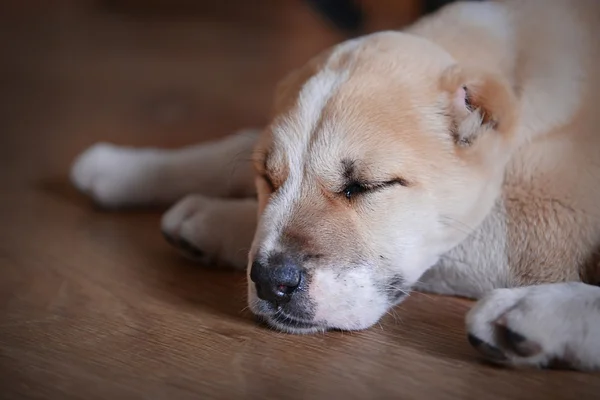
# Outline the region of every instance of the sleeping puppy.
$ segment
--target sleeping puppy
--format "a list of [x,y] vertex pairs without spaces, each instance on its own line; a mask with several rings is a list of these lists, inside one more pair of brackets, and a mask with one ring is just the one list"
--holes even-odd
[[471,344],[493,362],[516,366],[556,366],[587,370],[600,368],[600,287],[599,249],[600,245],[600,117],[595,108],[600,102],[600,83],[596,70],[600,57],[600,3],[593,0],[534,0],[475,3],[454,3],[401,32],[382,32],[344,42],[318,56],[282,81],[276,94],[273,120],[265,129],[244,131],[222,140],[177,150],[133,149],[98,143],[78,157],[71,172],[74,184],[103,207],[178,202],[163,216],[162,229],[168,239],[192,259],[247,269],[249,308],[274,328],[293,333],[311,333],[330,329],[357,330],[369,328],[413,289],[480,299],[465,319]]

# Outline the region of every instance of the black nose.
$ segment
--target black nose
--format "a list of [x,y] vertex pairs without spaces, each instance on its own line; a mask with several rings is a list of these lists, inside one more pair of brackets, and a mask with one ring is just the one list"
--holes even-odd
[[302,280],[302,271],[296,263],[285,257],[276,257],[270,259],[267,265],[257,261],[254,261],[251,268],[250,277],[255,284],[258,297],[275,304],[280,304],[289,302],[292,296],[298,289]]

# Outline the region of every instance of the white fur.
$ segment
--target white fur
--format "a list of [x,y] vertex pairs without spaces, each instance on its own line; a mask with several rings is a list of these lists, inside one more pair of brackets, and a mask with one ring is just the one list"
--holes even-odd
[[[388,309],[388,304],[380,297],[368,265],[353,269],[344,275],[342,284],[340,284],[340,273],[332,269],[317,270],[313,278],[315,283],[309,288],[311,297],[327,299],[318,303],[316,307],[314,321],[324,321],[328,325],[333,325],[345,330],[358,330],[367,328],[375,324]],[[367,290],[357,291],[356,286],[364,286]]]
[[419,290],[449,295],[458,295],[477,299],[494,289],[500,287],[507,287],[511,285],[508,256],[509,247],[507,241],[506,213],[500,201],[476,231],[472,231],[472,227],[466,226],[459,221],[452,220],[446,221],[447,225],[460,234],[465,231],[470,232],[469,236],[459,245],[442,255],[438,263],[421,277],[416,287]]
[[78,189],[92,197],[95,201],[108,207],[119,206],[130,204],[137,204],[155,200],[154,194],[157,185],[155,168],[159,167],[165,162],[161,150],[141,150],[115,146],[107,143],[98,143],[87,150],[76,160],[71,173],[71,180]]
[[80,155],[75,161],[71,170],[71,180],[76,187],[87,194],[99,204],[106,207],[119,207],[144,204],[169,204],[190,193],[199,192],[212,196],[249,196],[256,192],[252,181],[251,152],[259,131],[252,129],[245,129],[223,140],[174,150],[155,149],[153,148],[139,149],[105,143],[99,143],[92,146]]
[[[544,366],[556,359],[575,369],[590,370],[600,368],[600,288],[580,283],[567,283],[532,286],[513,289],[498,289],[487,294],[468,314],[466,320],[468,332],[500,350],[508,359],[501,362],[518,366]],[[527,357],[521,356],[504,343],[501,339],[503,329],[508,329],[521,335],[531,342],[530,346],[535,345],[541,348],[538,354]]]

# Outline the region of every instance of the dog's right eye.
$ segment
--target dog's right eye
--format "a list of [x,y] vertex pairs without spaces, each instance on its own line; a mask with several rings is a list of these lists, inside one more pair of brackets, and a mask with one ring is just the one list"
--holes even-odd
[[349,200],[353,199],[355,196],[364,194],[368,192],[372,192],[396,185],[407,187],[409,186],[409,182],[402,178],[397,178],[390,180],[376,183],[366,182],[352,182],[345,187],[343,189],[340,193],[342,194]]
[[348,200],[352,199],[355,195],[361,194],[368,191],[370,189],[369,188],[357,182],[355,182],[346,186],[342,191],[344,195]]

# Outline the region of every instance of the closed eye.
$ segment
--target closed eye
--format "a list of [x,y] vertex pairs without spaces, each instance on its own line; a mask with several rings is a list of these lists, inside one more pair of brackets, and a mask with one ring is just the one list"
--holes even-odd
[[396,185],[407,187],[409,186],[408,182],[401,178],[391,180],[382,182],[364,182],[354,181],[345,186],[340,193],[344,195],[349,201],[359,195],[379,190]]

